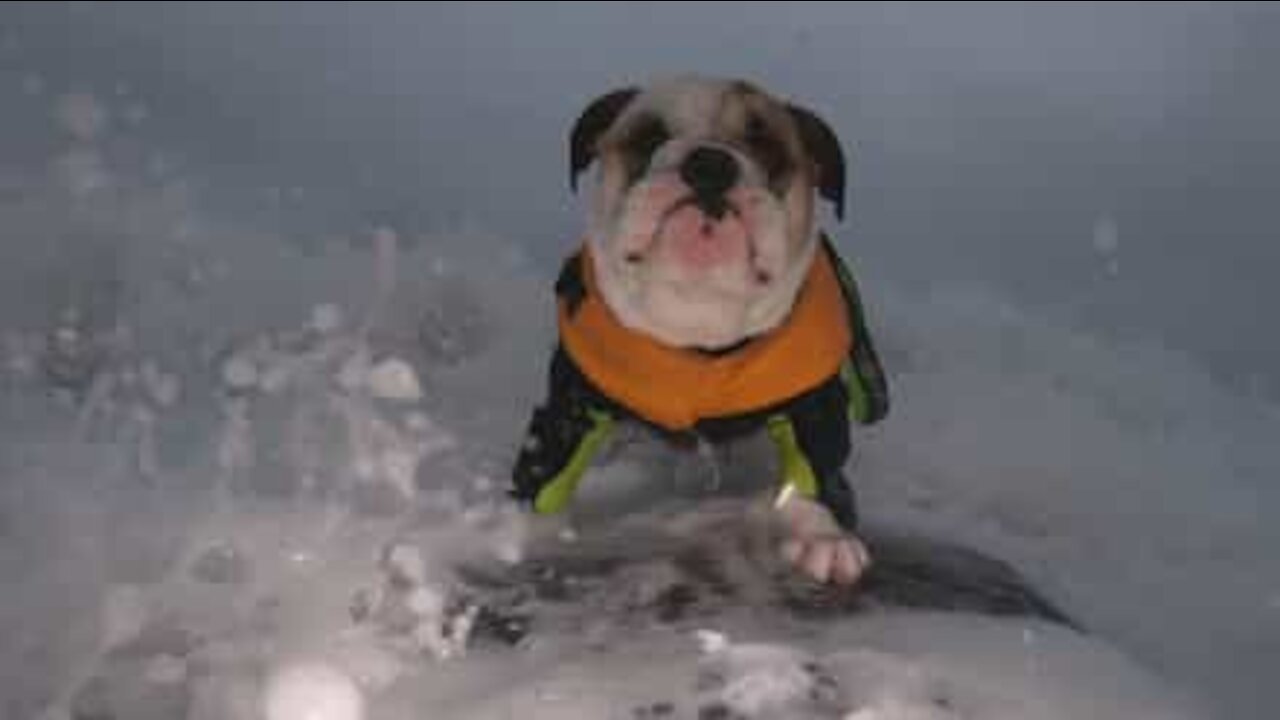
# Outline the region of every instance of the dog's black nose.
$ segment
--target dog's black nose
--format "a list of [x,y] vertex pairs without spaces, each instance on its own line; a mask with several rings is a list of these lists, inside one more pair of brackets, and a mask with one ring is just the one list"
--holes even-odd
[[711,147],[699,147],[686,156],[680,167],[680,178],[689,186],[700,201],[719,200],[737,182],[739,173],[738,165],[734,157],[726,151]]

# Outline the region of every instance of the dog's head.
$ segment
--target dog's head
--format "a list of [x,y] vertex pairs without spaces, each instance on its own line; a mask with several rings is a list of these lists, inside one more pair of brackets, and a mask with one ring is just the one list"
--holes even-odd
[[580,116],[571,134],[571,184],[593,161],[599,164],[597,193],[592,202],[589,233],[595,276],[605,300],[622,323],[672,346],[715,350],[730,347],[773,328],[784,320],[806,275],[817,244],[814,216],[815,194],[832,202],[838,218],[843,214],[845,177],[843,156],[837,136],[812,112],[777,99],[747,82],[687,77],[660,82],[650,87],[618,89],[593,101]]

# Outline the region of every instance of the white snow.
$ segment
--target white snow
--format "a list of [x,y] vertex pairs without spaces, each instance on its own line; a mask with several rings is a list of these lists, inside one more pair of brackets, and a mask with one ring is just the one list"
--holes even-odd
[[112,178],[99,151],[92,147],[72,147],[52,162],[52,171],[56,180],[75,197],[84,198],[109,187],[112,182]]
[[76,140],[87,143],[98,139],[107,127],[109,115],[103,104],[91,93],[79,91],[65,94],[58,99],[56,109],[56,118],[60,128]]
[[1102,216],[1095,221],[1093,232],[1093,246],[1100,255],[1108,257],[1115,255],[1119,251],[1120,240],[1118,223],[1111,216]]
[[137,637],[145,628],[149,612],[144,591],[136,585],[118,584],[107,588],[104,598],[102,613],[102,637],[101,648],[106,649],[121,646]]
[[311,327],[322,334],[329,334],[337,331],[343,323],[343,313],[341,308],[333,303],[321,303],[313,307],[311,317]]
[[169,408],[176,404],[179,398],[181,388],[180,381],[174,374],[163,371],[154,362],[144,362],[140,370],[141,381],[154,402],[162,408]]
[[247,390],[257,386],[259,378],[257,368],[251,360],[240,355],[236,355],[229,358],[223,366],[222,371],[223,382],[230,388],[234,390]]
[[[895,414],[885,426],[861,436],[856,476],[865,512],[874,519],[970,543],[1026,567],[1034,580],[1095,633],[1090,638],[1020,621],[884,612],[804,627],[765,607],[744,606],[701,625],[701,634],[586,615],[572,632],[537,634],[518,648],[472,652],[466,645],[481,623],[477,608],[450,596],[437,571],[459,557],[519,565],[532,529],[501,500],[505,467],[544,385],[550,273],[491,262],[507,243],[445,230],[417,245],[385,227],[368,243],[337,243],[305,256],[268,230],[203,212],[144,182],[145,168],[111,169],[132,179],[105,207],[77,204],[84,184],[0,196],[0,230],[30,241],[0,245],[0,321],[11,371],[0,386],[0,570],[7,599],[0,609],[0,689],[19,718],[62,710],[104,651],[138,640],[159,619],[179,621],[206,641],[188,658],[167,647],[150,660],[145,676],[160,684],[191,683],[200,718],[306,720],[634,717],[633,709],[672,704],[683,718],[717,702],[749,717],[884,720],[1269,717],[1280,656],[1275,522],[1279,413],[1259,400],[1231,395],[1177,353],[1147,343],[1109,344],[1027,315],[981,292],[945,289],[927,297],[874,283],[874,320],[895,376]],[[118,310],[137,332],[138,348],[105,360],[109,373],[137,372],[141,397],[107,393],[124,410],[87,430],[49,396],[30,337],[44,337],[65,293],[32,277],[92,275],[93,252],[59,239],[86,225],[112,237],[111,255],[136,302]],[[396,312],[414,301],[406,267],[435,282],[446,268],[474,294],[493,337],[460,364],[436,367],[415,355],[413,321]],[[220,585],[191,576],[189,561],[207,548],[227,546],[248,563],[244,577]],[[88,94],[61,100],[65,128],[81,141],[99,137],[106,114]],[[1105,257],[1119,251],[1117,228],[1101,223],[1094,246]],[[225,269],[193,287],[171,282],[194,266]],[[353,621],[355,597],[367,598],[372,621]],[[592,533],[559,527],[559,536],[587,546]],[[372,487],[393,489],[392,499],[355,500]]]
[[416,373],[408,363],[398,358],[389,358],[374,366],[369,372],[367,384],[373,396],[381,399],[405,402],[415,402],[422,399],[423,392]]
[[1120,247],[1120,236],[1119,225],[1113,217],[1104,215],[1096,220],[1093,229],[1093,246],[1098,256],[1103,262],[1103,268],[1107,275],[1114,277],[1119,275],[1120,269],[1120,259],[1118,255]]
[[173,685],[181,683],[186,679],[188,671],[185,661],[170,655],[162,654],[152,659],[146,668],[145,679],[149,682],[164,685]]
[[28,73],[23,76],[21,83],[23,93],[29,96],[36,96],[42,94],[46,87],[46,82],[42,76],[34,73]]
[[421,585],[427,582],[428,577],[426,563],[419,549],[411,545],[405,544],[397,544],[387,554],[386,563],[393,576],[410,585]]
[[304,661],[281,668],[268,682],[264,706],[265,720],[365,720],[364,697],[353,681],[341,671],[329,665]]

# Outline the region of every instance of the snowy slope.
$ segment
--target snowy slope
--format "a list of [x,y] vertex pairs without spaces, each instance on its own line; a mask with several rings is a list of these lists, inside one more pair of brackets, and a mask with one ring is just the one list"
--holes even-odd
[[[921,295],[879,286],[874,311],[899,398],[892,421],[861,439],[855,472],[871,520],[971,545],[1014,562],[1092,632],[1089,637],[1029,621],[887,610],[807,624],[768,604],[726,603],[709,613],[666,622],[643,611],[665,569],[640,565],[622,576],[616,604],[583,604],[580,625],[535,627],[512,648],[454,590],[451,563],[464,560],[497,566],[521,559],[526,528],[497,499],[515,438],[539,392],[550,337],[548,271],[526,259],[517,240],[446,228],[420,237],[390,229],[335,227],[303,247],[253,223],[203,209],[197,169],[174,172],[113,135],[107,119],[128,113],[101,99],[29,88],[22,100],[58,119],[49,156],[0,165],[0,394],[0,637],[0,704],[4,717],[102,717],[258,718],[266,682],[283,662],[321,661],[356,680],[371,718],[701,717],[902,719],[1270,717],[1273,672],[1280,660],[1280,572],[1267,508],[1276,506],[1278,409],[1222,391],[1186,360],[1155,346],[1113,346],[1043,321],[974,290]],[[625,449],[587,483],[667,471],[663,461]],[[693,483],[707,470],[693,459]]]

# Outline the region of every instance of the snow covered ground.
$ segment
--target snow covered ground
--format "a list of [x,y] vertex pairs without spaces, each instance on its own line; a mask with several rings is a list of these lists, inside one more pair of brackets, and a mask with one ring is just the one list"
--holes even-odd
[[[1280,505],[1280,408],[1223,390],[1186,357],[1149,343],[1116,344],[1064,328],[975,288],[921,292],[876,282],[873,319],[895,382],[892,420],[860,438],[854,473],[871,521],[963,543],[1010,561],[1091,632],[1089,636],[1026,620],[887,610],[813,622],[746,600],[671,621],[646,610],[669,569],[660,562],[623,571],[616,594],[543,626],[487,616],[455,586],[454,562],[519,566],[530,529],[500,501],[504,474],[531,404],[540,396],[550,336],[550,268],[530,258],[518,239],[446,227],[415,235],[396,228],[330,227],[302,245],[255,221],[209,209],[195,168],[173,169],[157,149],[114,134],[113,125],[146,115],[136,103],[48,87],[36,76],[3,96],[4,105],[53,119],[47,150],[0,158],[0,714],[7,718],[247,720],[263,716],[277,671],[295,662],[328,668],[302,674],[302,698],[316,698],[307,682],[331,683],[328,714],[270,709],[269,720],[353,720],[355,691],[368,718],[840,718],[846,720],[1273,717],[1280,646],[1280,542],[1269,512]],[[626,448],[587,485],[670,468]],[[1115,252],[1117,231],[1104,223],[1095,240],[1100,252]],[[695,479],[709,472],[695,457],[685,462]],[[594,535],[585,527],[573,543],[588,547]]]

